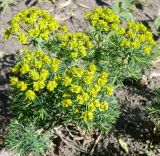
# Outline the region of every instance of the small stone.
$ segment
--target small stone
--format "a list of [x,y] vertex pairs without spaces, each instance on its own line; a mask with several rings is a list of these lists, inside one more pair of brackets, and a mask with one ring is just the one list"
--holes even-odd
[[149,144],[150,142],[150,140],[146,140],[146,143]]
[[8,150],[4,149],[3,148],[0,152],[0,156],[16,156],[18,155]]

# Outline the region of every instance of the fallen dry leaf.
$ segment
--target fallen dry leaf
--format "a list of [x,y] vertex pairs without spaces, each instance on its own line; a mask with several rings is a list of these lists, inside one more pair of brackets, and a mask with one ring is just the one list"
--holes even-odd
[[66,7],[71,4],[72,0],[69,0],[65,2],[60,2],[56,4],[56,8],[58,9],[62,9],[62,8]]
[[5,54],[5,52],[4,51],[0,51],[0,58],[2,58]]
[[118,140],[121,147],[128,155],[129,152],[128,145],[125,143],[127,142],[125,142],[121,139]]

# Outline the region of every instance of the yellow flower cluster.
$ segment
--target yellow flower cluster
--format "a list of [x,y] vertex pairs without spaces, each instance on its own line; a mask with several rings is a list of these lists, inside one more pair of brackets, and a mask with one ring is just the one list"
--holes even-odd
[[17,36],[20,43],[23,44],[27,44],[30,37],[31,38],[39,38],[42,40],[48,40],[49,38],[50,33],[57,30],[59,26],[59,24],[49,13],[38,8],[36,8],[32,7],[25,10],[20,11],[17,15],[16,14],[10,22],[10,29],[7,30],[4,36],[5,39],[8,39],[11,34],[15,35]]
[[83,57],[87,56],[87,50],[93,48],[93,44],[92,43],[87,35],[81,32],[72,33],[66,32],[68,33],[62,33],[58,34],[58,38],[61,46],[63,49],[68,49],[70,50],[69,57],[73,59],[77,59],[79,57]]
[[[19,77],[11,77],[10,80],[11,86],[20,90],[21,91],[25,91],[25,93],[26,99],[33,100],[37,97],[36,92],[38,93],[40,91],[45,88],[49,91],[51,92],[54,91],[58,84],[58,80],[56,74],[58,72],[60,64],[60,60],[57,58],[56,57],[50,58],[49,57],[47,54],[40,50],[36,51],[30,51],[26,50],[23,54],[21,61],[19,62],[12,68],[11,69],[13,73],[22,75],[24,77],[24,81],[21,81],[17,78]],[[51,81],[50,79],[50,75],[52,75],[53,79]]]
[[152,49],[152,47],[156,45],[156,41],[155,43],[152,33],[148,30],[146,26],[145,26],[141,23],[137,23],[130,21],[128,21],[127,26],[127,28],[126,29],[122,28],[120,28],[117,32],[124,37],[121,43],[121,46],[124,47],[133,48],[137,48],[142,47],[143,44],[144,47],[144,52],[148,55],[149,55]]
[[[108,73],[103,71],[99,74],[97,71],[97,67],[93,64],[89,64],[86,70],[84,67],[78,68],[80,67],[74,67],[67,69],[67,70],[63,79],[62,82],[66,88],[61,98],[62,98],[61,104],[63,109],[73,109],[72,111],[76,114],[80,115],[84,122],[89,122],[89,121],[94,119],[94,113],[107,111],[109,105],[107,101],[107,97],[112,95],[113,93],[113,87],[109,84],[108,83],[108,78],[109,74]],[[99,98],[100,96],[104,96],[104,99]]]
[[89,64],[87,67],[85,66],[80,67],[74,64],[72,67],[67,67],[63,64],[61,62],[57,57],[49,57],[49,55],[41,50],[34,51],[30,51],[25,48],[21,55],[22,55],[20,61],[11,69],[13,73],[20,75],[20,78],[14,76],[10,78],[10,82],[12,87],[19,91],[23,93],[23,94],[27,100],[32,101],[36,100],[40,95],[46,96],[50,94],[58,94],[58,100],[61,103],[60,108],[64,111],[68,111],[68,109],[74,113],[77,117],[82,119],[85,123],[91,121],[95,119],[96,121],[96,113],[104,113],[108,110],[109,104],[108,105],[109,100],[109,96],[113,95],[113,88],[108,82],[108,78],[109,74],[103,71],[99,73],[95,64]]
[[87,12],[85,15],[88,20],[89,20],[90,24],[98,30],[98,31],[101,30],[105,32],[109,32],[109,31],[113,30],[123,37],[122,41],[121,42],[121,46],[127,48],[131,48],[135,49],[144,47],[143,48],[143,51],[148,55],[149,55],[152,49],[156,44],[156,43],[154,40],[152,33],[148,30],[146,26],[145,26],[141,23],[131,22],[133,21],[128,21],[127,26],[124,28],[120,22],[121,22],[119,18],[117,16],[111,9],[107,8],[98,8],[96,9],[95,9],[91,12]]
[[120,25],[120,21],[118,17],[111,9],[107,8],[96,8],[98,9],[94,9],[93,12],[87,12],[85,15],[86,18],[88,19],[92,26],[93,26],[99,30],[101,30],[107,32],[111,30],[117,30],[118,28],[119,23]]

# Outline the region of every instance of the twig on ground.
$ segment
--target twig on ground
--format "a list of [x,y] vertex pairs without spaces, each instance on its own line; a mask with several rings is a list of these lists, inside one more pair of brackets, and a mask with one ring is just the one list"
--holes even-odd
[[110,7],[112,6],[105,0],[100,0],[100,1]]
[[56,15],[55,18],[56,20],[60,21],[64,21],[70,19],[70,18],[75,16],[77,15],[73,13],[69,13],[71,14],[67,14],[69,15],[65,17],[61,17],[60,15]]
[[102,132],[101,132],[95,141],[93,146],[90,152],[90,155],[92,155],[94,151],[96,146],[100,139],[102,135]]
[[56,5],[58,6],[56,7],[57,9],[61,9],[65,7],[66,7],[71,4],[72,0],[68,0],[68,1],[62,3],[62,2]]
[[74,136],[66,126],[66,129],[71,137],[74,138]]
[[88,9],[90,9],[90,7],[81,3],[77,3],[77,5],[79,5],[81,7]]
[[55,128],[54,131],[55,129],[55,134],[60,137],[61,140],[69,147],[78,151],[88,154],[88,152],[78,147],[72,143],[71,144],[71,140],[70,142],[69,139],[66,140],[63,135],[60,131],[61,130],[59,130]]
[[84,137],[77,137],[79,136],[72,138],[76,141],[79,141],[84,139]]

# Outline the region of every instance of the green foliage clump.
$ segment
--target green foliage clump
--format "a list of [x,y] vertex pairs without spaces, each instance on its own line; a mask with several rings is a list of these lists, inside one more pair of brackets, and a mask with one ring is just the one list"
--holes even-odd
[[[12,34],[18,36],[18,39],[21,44],[29,44],[33,43],[33,49],[24,48],[19,54],[19,60],[15,66],[11,69],[14,75],[14,76],[10,78],[12,90],[13,100],[12,106],[17,118],[24,123],[32,120],[38,126],[43,126],[47,127],[54,124],[58,125],[63,123],[67,125],[71,124],[75,126],[79,126],[87,131],[92,131],[98,128],[99,129],[105,132],[111,128],[112,123],[114,123],[119,114],[117,103],[113,95],[114,87],[109,82],[109,73],[105,70],[99,70],[97,66],[91,61],[87,61],[87,57],[91,53],[90,50],[94,48],[89,36],[82,32],[78,32],[72,33],[68,32],[67,27],[61,25],[50,15],[46,12],[36,8],[29,8],[18,13],[10,22],[10,27],[5,33],[4,37],[7,38]],[[42,37],[43,34],[45,38]]]
[[[122,83],[123,79],[128,77],[132,77],[136,79],[140,78],[143,71],[151,65],[152,60],[154,60],[157,55],[156,44],[153,37],[152,33],[141,23],[129,21],[126,22],[126,25],[122,25],[120,20],[111,9],[105,8],[97,8],[92,12],[86,13],[86,18],[89,22],[91,26],[91,31],[89,32],[93,42],[94,46],[94,50],[93,55],[89,59],[95,60],[96,65],[100,68],[108,70],[111,74],[111,79],[114,81],[112,82],[117,84]],[[105,16],[107,11],[108,16]]]
[[121,18],[128,20],[136,20],[136,17],[134,15],[136,11],[136,9],[134,5],[135,0],[115,0],[115,1],[112,6],[113,11],[116,12],[117,15]]
[[[26,50],[26,52],[23,51],[21,56],[17,64],[12,68],[12,72],[19,75],[19,78],[15,76],[10,78],[12,88],[12,92],[16,97],[13,101],[12,107],[18,118],[22,121],[30,120],[34,121],[38,125],[47,125],[47,121],[56,122],[60,120],[66,123],[70,124],[72,123],[78,125],[78,126],[83,125],[83,127],[96,128],[105,127],[106,119],[110,116],[110,110],[112,113],[110,106],[114,105],[115,101],[112,96],[113,92],[113,87],[108,83],[108,79],[109,73],[104,71],[100,72],[97,71],[97,67],[93,64],[88,65],[79,67],[76,63],[71,66],[69,66],[56,57],[50,57],[44,52],[39,50],[35,51],[30,51]],[[108,125],[106,127],[108,130]],[[103,122],[105,123],[103,126]],[[116,118],[116,112],[115,115]]]
[[[13,68],[11,68],[13,75],[10,79],[13,99],[12,106],[16,119],[24,125],[32,121],[35,128],[52,128],[59,125],[79,127],[87,132],[98,130],[105,133],[109,131],[120,114],[118,105],[114,94],[114,84],[118,85],[122,83],[123,79],[129,76],[135,78],[139,78],[143,70],[148,67],[156,54],[155,50],[156,44],[151,33],[143,24],[130,21],[126,22],[125,26],[121,25],[121,21],[111,9],[107,8],[98,8],[90,13],[86,13],[86,17],[90,23],[91,29],[88,34],[79,31],[74,33],[69,32],[66,26],[62,25],[58,22],[47,12],[37,8],[29,8],[19,12],[10,22],[10,27],[5,33],[4,38],[7,39],[12,35],[16,36],[21,44],[27,46],[18,53],[19,59]],[[19,147],[18,142],[14,142],[14,140],[10,140],[10,148],[15,144]],[[26,144],[26,151],[30,151],[30,146]],[[14,128],[12,125],[10,129]]]
[[13,18],[10,22],[10,27],[6,32],[4,36],[5,40],[9,38],[11,34],[17,37],[21,45],[22,44],[32,44],[29,42],[31,42],[35,43],[49,40],[49,36],[57,30],[59,26],[59,22],[57,21],[47,12],[37,8],[28,8],[28,9],[21,11],[16,15]]
[[6,137],[6,147],[9,148],[20,155],[20,156],[24,156],[30,154],[31,154],[34,156],[40,155],[44,154],[45,150],[47,150],[48,147],[50,142],[50,135],[49,133],[44,134],[40,131],[37,131],[33,124],[31,124],[31,123],[26,126],[22,125],[21,123],[16,120],[12,120],[8,128],[8,133]]

